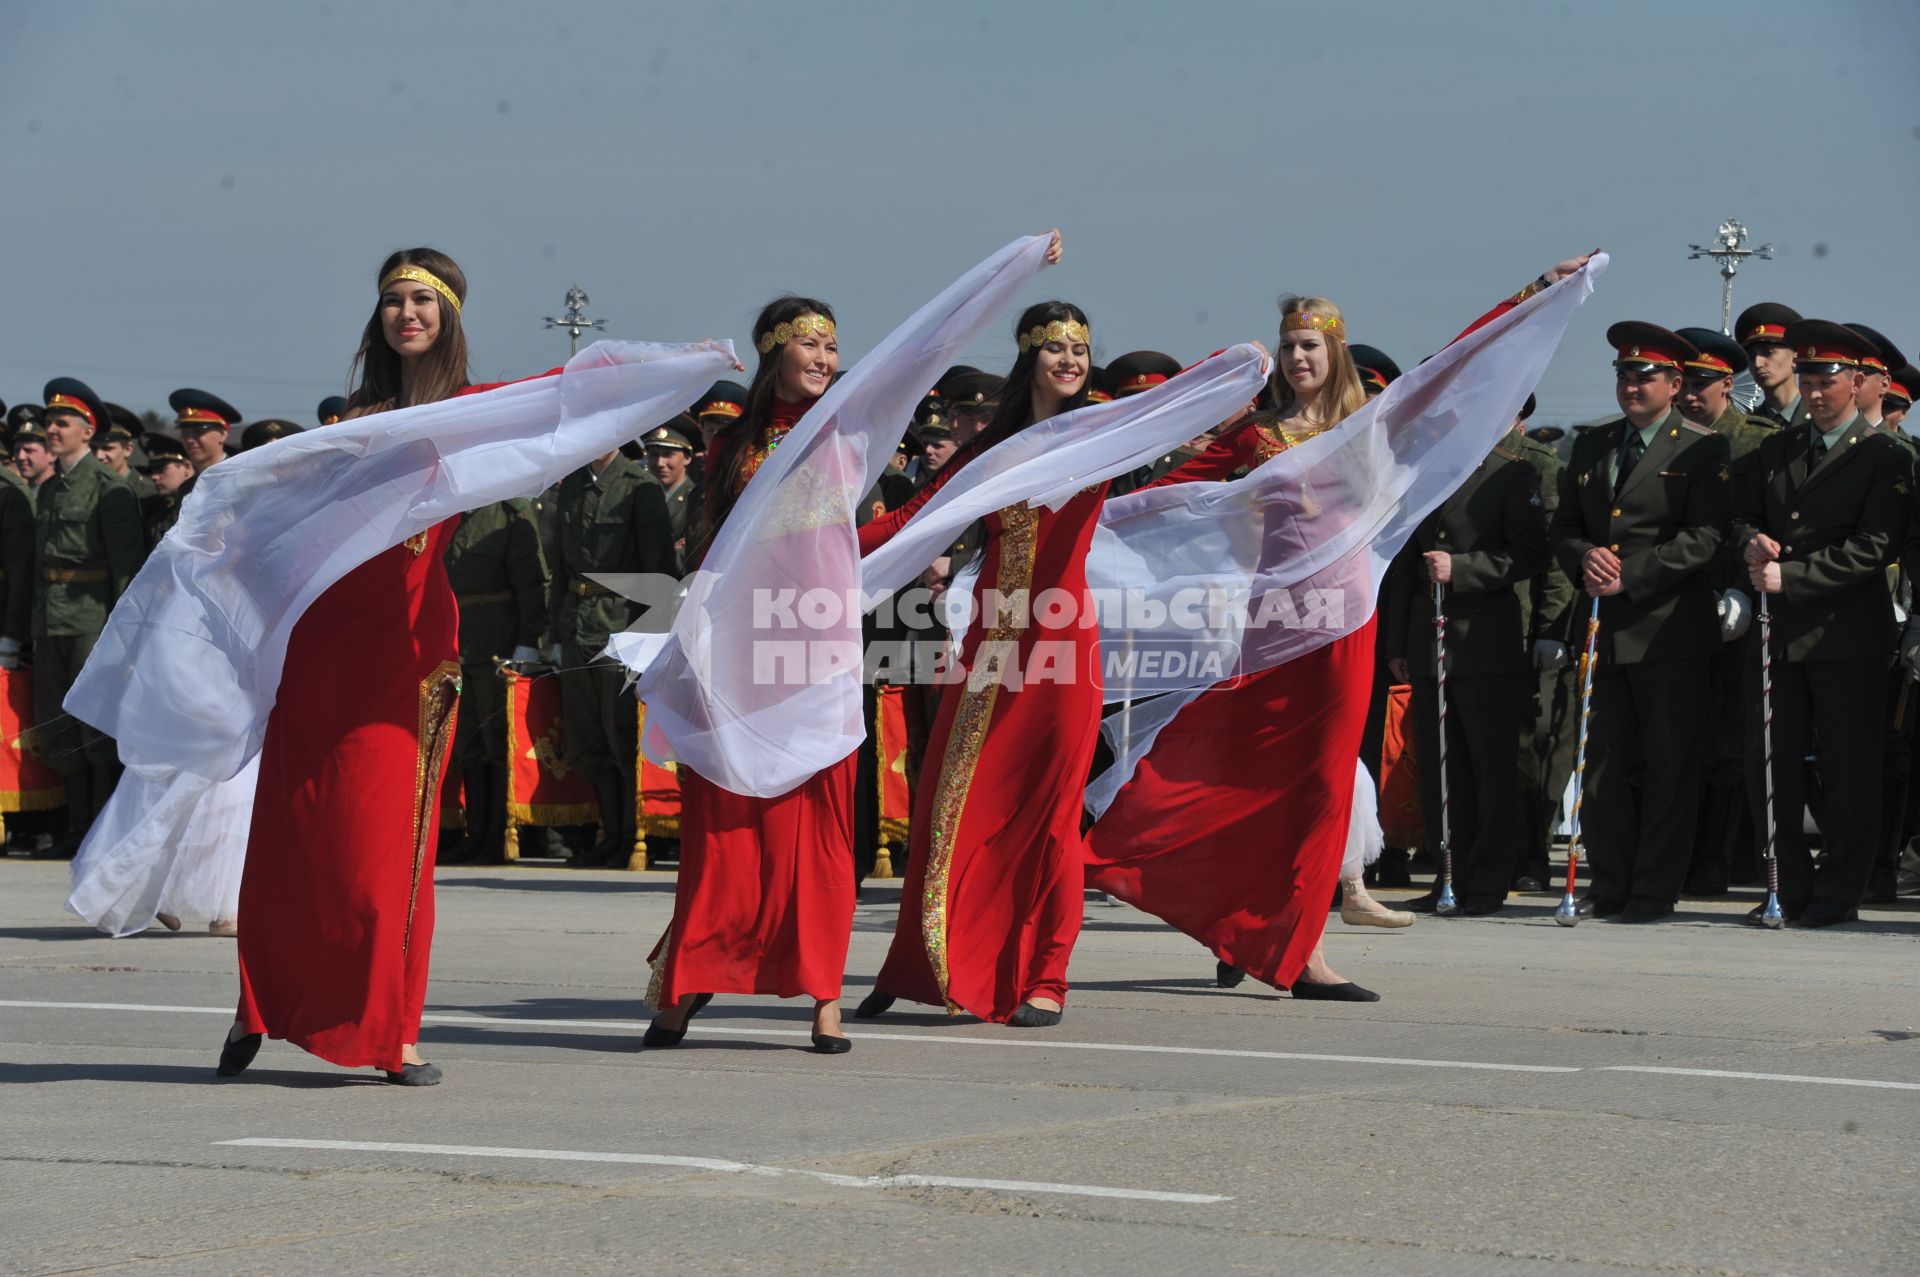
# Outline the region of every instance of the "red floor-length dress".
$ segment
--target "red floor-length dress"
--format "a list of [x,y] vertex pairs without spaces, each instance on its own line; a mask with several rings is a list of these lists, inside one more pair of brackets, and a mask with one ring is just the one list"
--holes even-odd
[[[738,794],[707,781],[683,765],[678,770],[682,788],[681,857],[672,924],[654,952],[654,977],[647,1001],[660,1009],[688,995],[704,993],[766,994],[834,1001],[840,996],[852,927],[856,885],[853,849],[854,797],[859,755],[857,751],[785,794],[769,799]],[[770,418],[770,447],[745,457],[736,482],[740,489],[810,405],[776,400]]]
[[[1098,640],[1084,564],[1107,488],[1103,482],[1083,491],[1057,511],[1017,504],[989,517],[975,601],[982,604],[961,645],[959,680],[944,688],[930,738],[914,810],[909,865],[894,939],[874,991],[1002,1022],[1036,995],[1065,1003],[1068,961],[1081,926],[1084,891],[1083,789],[1097,742],[1102,693]],[[1021,603],[1054,589],[1078,604],[1066,624],[1049,625],[1049,615],[988,616],[983,605],[993,591]],[[871,552],[898,530],[940,485],[934,483],[901,509],[861,529],[861,552]],[[960,468],[950,460],[943,478]]]
[[458,697],[457,607],[441,558],[458,519],[450,519],[355,568],[321,595],[295,624],[265,738],[240,896],[240,1029],[284,1039],[338,1065],[400,1070],[403,1046],[418,1041],[434,922],[433,872],[440,790]]
[[[1278,666],[1210,689],[1185,706],[1159,736],[1088,837],[1088,876],[1092,885],[1169,923],[1212,949],[1219,958],[1281,988],[1297,979],[1322,934],[1347,842],[1356,760],[1371,690],[1375,622],[1371,619],[1348,636]],[[1158,483],[1223,480],[1239,469],[1255,467],[1300,440],[1274,427],[1248,425],[1230,433]]]

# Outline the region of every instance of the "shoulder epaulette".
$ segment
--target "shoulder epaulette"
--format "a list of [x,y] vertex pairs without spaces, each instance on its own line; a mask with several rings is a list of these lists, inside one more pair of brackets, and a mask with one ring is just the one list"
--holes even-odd
[[1493,455],[1509,461],[1521,461],[1524,459],[1517,454],[1502,447],[1497,446],[1492,450]]
[[1618,424],[1617,420],[1613,421],[1577,425],[1573,428],[1578,432],[1585,433],[1609,429]]
[[1678,422],[1679,427],[1696,435],[1713,437],[1717,432],[1710,427],[1702,426],[1682,418]]

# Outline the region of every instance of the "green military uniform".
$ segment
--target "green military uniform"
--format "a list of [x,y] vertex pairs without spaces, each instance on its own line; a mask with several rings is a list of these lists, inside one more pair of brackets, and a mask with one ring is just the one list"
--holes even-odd
[[[1576,591],[1565,571],[1549,556],[1547,566],[1518,587],[1523,631],[1535,670],[1531,701],[1522,711],[1518,767],[1522,796],[1520,847],[1515,879],[1532,879],[1535,890],[1549,883],[1549,844],[1572,769],[1577,738],[1577,663],[1568,655],[1583,639],[1584,633],[1569,635],[1569,617]],[[1550,524],[1557,506],[1560,459],[1553,446],[1515,429],[1501,445],[1522,457],[1535,471],[1541,491],[1544,522]],[[1560,644],[1560,661],[1545,660],[1546,644]]]
[[572,765],[594,780],[604,834],[593,858],[609,864],[625,864],[633,844],[635,827],[634,789],[637,761],[637,709],[622,666],[599,658],[611,634],[625,630],[638,612],[635,604],[588,578],[588,573],[648,573],[677,576],[672,519],[661,488],[643,468],[617,453],[597,476],[589,467],[569,475],[559,487],[559,543],[552,561],[554,575],[550,633],[560,649],[561,685],[567,752]]
[[[1596,548],[1607,548],[1620,560],[1619,591],[1601,598],[1583,821],[1593,877],[1588,899],[1592,912],[1646,922],[1670,912],[1682,889],[1695,839],[1699,794],[1701,722],[1710,705],[1709,663],[1722,647],[1712,573],[1728,521],[1728,440],[1669,411],[1638,430],[1626,419],[1581,429],[1560,482],[1560,497],[1550,535],[1562,568],[1584,588],[1584,558]],[[1649,324],[1627,323],[1608,329],[1621,373],[1677,375],[1683,360],[1697,353],[1684,339]]]
[[548,616],[547,578],[529,500],[508,500],[467,513],[449,541],[443,561],[459,607],[459,647],[463,678],[451,761],[463,779],[469,836],[464,847],[453,853],[455,861],[473,856],[490,863],[504,859],[507,753],[507,706],[497,661],[511,658],[517,649],[536,650]]
[[[64,712],[63,701],[91,652],[114,604],[140,568],[147,549],[137,501],[130,487],[89,452],[63,473],[58,466],[37,495],[31,620],[35,672],[33,750],[41,760],[60,773],[67,790],[69,825],[63,851],[74,849],[113,790],[119,771],[114,741]],[[49,385],[50,410],[58,398],[78,399],[68,378]]]
[[[1452,496],[1420,523],[1390,569],[1384,614],[1388,655],[1407,660],[1420,758],[1440,758],[1433,588],[1423,555],[1436,550],[1451,555],[1452,579],[1443,589],[1448,707],[1446,746],[1449,824],[1455,882],[1464,911],[1482,913],[1498,909],[1512,882],[1520,830],[1517,780],[1518,726],[1525,701],[1529,658],[1517,588],[1544,569],[1549,559],[1543,501],[1537,471],[1517,452],[1497,446]],[[1428,845],[1438,849],[1442,838],[1439,767],[1419,769]],[[1412,903],[1431,909],[1432,896]]]

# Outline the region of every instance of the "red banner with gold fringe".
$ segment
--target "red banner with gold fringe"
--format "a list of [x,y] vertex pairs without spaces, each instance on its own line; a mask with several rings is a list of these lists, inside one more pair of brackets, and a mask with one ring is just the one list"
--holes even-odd
[[1411,685],[1396,685],[1389,689],[1382,748],[1379,811],[1386,846],[1411,849],[1421,845],[1424,836],[1419,794],[1418,763],[1410,701]]
[[569,766],[564,755],[564,728],[558,677],[551,675],[523,676],[510,668],[501,671],[506,685],[508,752],[508,820],[515,825],[563,826],[595,823],[599,819],[595,797],[590,780]]
[[[675,838],[679,836],[682,811],[682,799],[676,764],[659,765],[646,758],[643,750],[639,758],[636,791],[637,827],[643,839],[656,834]],[[643,702],[639,707],[639,740],[645,740],[645,706]]]
[[876,714],[880,839],[893,846],[904,847],[908,841],[912,809],[912,795],[907,770],[908,746],[908,724],[905,698],[909,690],[899,685],[881,684],[876,687]]
[[33,725],[33,695],[31,670],[0,670],[0,814],[54,809],[65,805],[64,787],[58,774],[27,753],[22,747],[21,738]]

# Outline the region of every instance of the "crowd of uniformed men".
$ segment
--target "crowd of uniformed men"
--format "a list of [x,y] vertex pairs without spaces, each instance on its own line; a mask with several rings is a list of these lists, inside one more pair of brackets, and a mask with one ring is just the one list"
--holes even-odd
[[[1389,572],[1377,619],[1380,668],[1368,759],[1377,765],[1389,684],[1410,683],[1426,856],[1442,842],[1438,729],[1446,698],[1447,843],[1462,912],[1494,913],[1514,890],[1550,890],[1548,856],[1579,743],[1583,651],[1595,649],[1581,819],[1592,873],[1581,913],[1645,923],[1670,915],[1678,898],[1760,881],[1766,837],[1763,712],[1769,712],[1780,898],[1791,921],[1826,926],[1920,884],[1899,862],[1914,823],[1912,679],[1920,676],[1920,625],[1910,643],[1901,628],[1920,554],[1914,443],[1900,428],[1920,376],[1891,341],[1871,328],[1808,319],[1771,302],[1745,309],[1732,333],[1629,322],[1608,329],[1621,418],[1572,430],[1529,427],[1534,400],[1469,479],[1421,524]],[[636,724],[619,666],[593,659],[639,606],[593,579],[598,573],[684,573],[702,551],[700,465],[706,444],[743,414],[745,388],[722,381],[681,417],[532,497],[467,514],[446,554],[459,607],[464,687],[452,763],[464,787],[468,830],[442,859],[496,861],[504,852],[507,756],[501,662],[559,671],[567,762],[594,786],[600,830],[566,846],[576,865],[626,865],[635,834]],[[156,430],[72,378],[5,413],[7,466],[0,466],[0,566],[5,584],[0,667],[33,669],[33,722],[22,743],[65,782],[66,812],[9,819],[9,845],[42,857],[70,857],[118,778],[114,745],[58,708],[117,600],[206,468],[303,429],[280,418],[248,422],[216,395],[185,388],[172,394],[173,433]],[[991,418],[1001,379],[957,366],[926,396],[860,518],[899,507]],[[1096,370],[1095,399],[1138,394],[1181,370],[1172,356],[1140,350]],[[1350,347],[1369,395],[1400,376],[1384,352]],[[1408,883],[1407,849],[1392,849],[1372,871],[1384,887]],[[922,579],[937,592],[972,548],[965,538]],[[1123,494],[1179,464],[1177,453],[1112,483]],[[1761,399],[1747,412],[1733,394],[1738,374],[1750,372]],[[1436,602],[1444,619],[1445,686],[1436,670]],[[318,405],[323,427],[348,411],[337,396]],[[1821,837],[1812,855],[1801,813],[1810,810]],[[1774,637],[1762,696],[1761,630]],[[1438,883],[1410,907],[1433,908]]]

